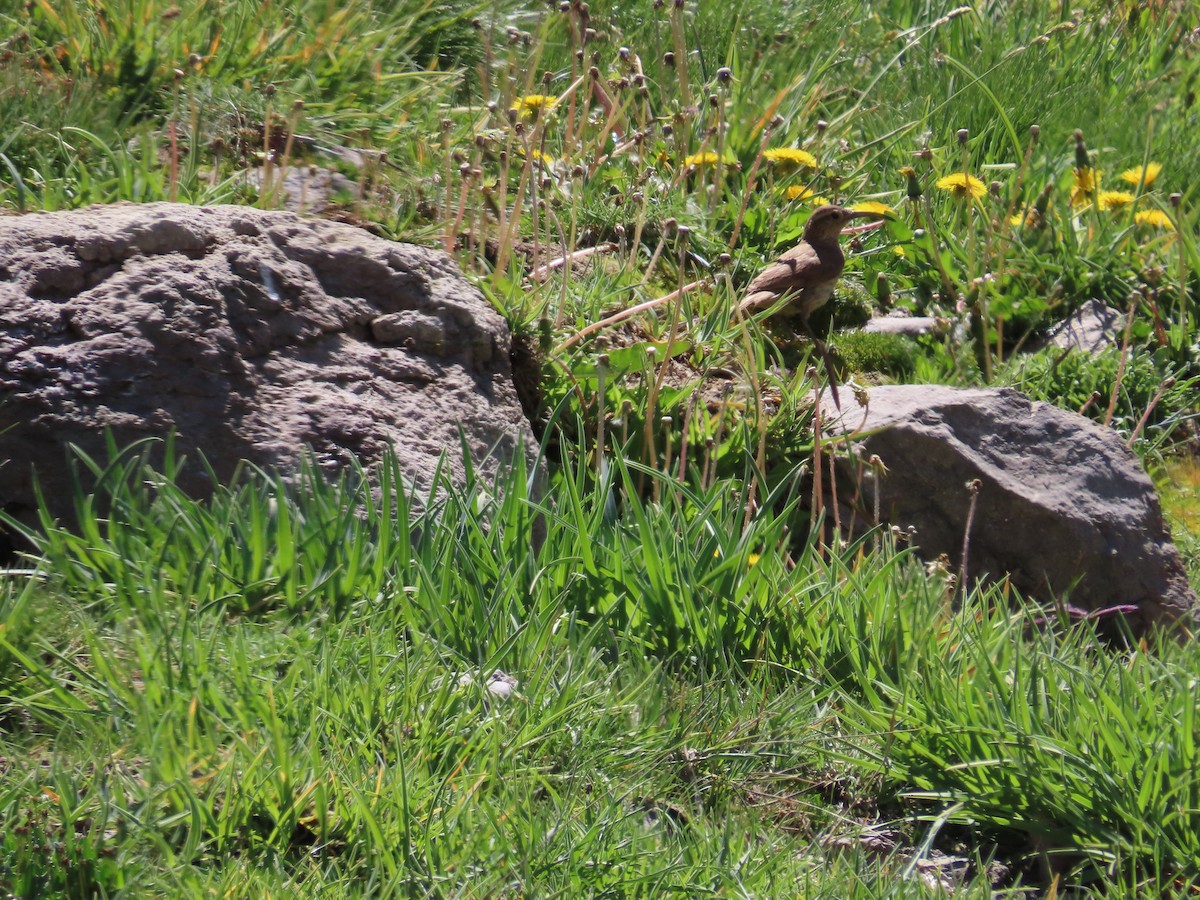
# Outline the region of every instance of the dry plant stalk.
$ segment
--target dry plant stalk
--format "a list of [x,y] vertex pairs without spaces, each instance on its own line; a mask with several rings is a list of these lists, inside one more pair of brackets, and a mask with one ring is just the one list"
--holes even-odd
[[[576,250],[554,259],[534,269],[529,273],[528,278],[532,281],[542,280],[554,270],[584,259],[592,255],[613,252],[618,249],[618,245],[611,242],[606,242],[592,247]],[[566,238],[560,229],[560,235],[565,245]]]
[[814,440],[813,459],[813,477],[812,500],[813,521],[818,525],[818,556],[824,558],[825,548],[823,519],[822,446],[820,388],[816,367],[810,366],[806,374],[814,386],[813,429]]
[[1133,317],[1137,305],[1138,297],[1136,293],[1131,295],[1130,307],[1126,318],[1125,329],[1123,334],[1117,372],[1103,423],[1106,426],[1111,426],[1129,355]]
[[1131,449],[1140,435],[1154,410],[1167,390],[1175,386],[1176,381],[1174,377],[1169,377],[1162,382],[1143,413],[1127,441],[1126,446]]
[[978,497],[982,484],[981,480],[977,478],[966,483],[965,487],[969,494],[969,506],[965,524],[960,567],[960,583],[965,594],[968,589],[968,561],[970,546],[970,536],[977,505]]
[[555,348],[554,353],[559,354],[591,334],[604,328],[618,323],[638,313],[675,300],[692,291],[709,285],[708,279],[701,279],[682,286],[677,290],[663,296],[635,305],[589,325],[574,334]]
[[[685,293],[683,281],[686,273],[687,248],[690,232],[686,227],[679,227],[678,232],[679,274],[680,286],[676,292],[672,307],[663,359],[659,365],[647,399],[644,449],[647,465],[654,466],[656,457],[653,422],[657,403],[672,357],[671,353],[679,326]],[[670,451],[670,434],[668,429],[668,458]],[[663,471],[669,467],[669,459]],[[657,493],[657,479],[655,489]]]

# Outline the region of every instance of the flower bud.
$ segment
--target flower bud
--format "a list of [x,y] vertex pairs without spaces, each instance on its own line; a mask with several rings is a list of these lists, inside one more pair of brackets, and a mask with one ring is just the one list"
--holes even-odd
[[876,278],[876,296],[879,303],[882,308],[886,309],[890,308],[892,301],[892,295],[889,282],[886,273],[878,272]]
[[1074,134],[1075,142],[1075,162],[1076,168],[1090,168],[1090,160],[1086,145],[1083,138],[1083,132],[1077,128]]
[[1053,188],[1053,184],[1047,183],[1041,192],[1035,202],[1035,209],[1038,215],[1039,219],[1044,218]]

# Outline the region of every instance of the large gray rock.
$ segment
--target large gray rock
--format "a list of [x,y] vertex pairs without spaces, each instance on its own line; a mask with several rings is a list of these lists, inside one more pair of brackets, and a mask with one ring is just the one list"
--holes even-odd
[[[34,504],[31,475],[35,469],[48,497],[62,513],[70,493],[65,479],[68,441],[103,459],[103,432],[109,428],[119,443],[176,432],[178,448],[195,460],[199,450],[223,480],[244,460],[286,473],[296,470],[307,444],[331,474],[355,458],[369,465],[394,444],[408,477],[427,485],[444,450],[452,473],[462,474],[460,430],[473,457],[489,473],[517,453],[532,453],[536,445],[512,384],[507,325],[443,252],[384,240],[346,225],[235,206],[203,208],[160,203],[0,218],[0,462],[0,505],[19,512]],[[200,467],[192,466],[183,485],[199,495],[212,488]]]
[[1127,605],[1135,631],[1152,624],[1198,629],[1197,601],[1163,518],[1156,492],[1137,459],[1116,433],[1076,414],[1030,400],[1013,389],[963,389],[933,385],[904,385],[871,388],[866,411],[846,398],[839,414],[827,393],[821,402],[827,432],[854,435],[866,458],[876,454],[888,471],[878,478],[864,466],[865,509],[873,510],[877,498],[883,521],[905,528],[913,525],[920,554],[930,559],[946,553],[957,569],[960,565],[971,495],[966,483],[980,480],[969,543],[968,576],[1011,576],[1013,584],[1033,597],[1048,600],[1068,594],[1071,606],[1094,612]]

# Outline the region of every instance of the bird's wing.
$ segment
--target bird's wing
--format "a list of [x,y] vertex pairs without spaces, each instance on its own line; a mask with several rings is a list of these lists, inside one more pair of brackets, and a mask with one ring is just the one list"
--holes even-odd
[[759,292],[770,292],[781,294],[788,290],[795,290],[802,286],[798,282],[798,274],[820,264],[815,251],[807,243],[801,243],[781,255],[778,259],[767,266],[752,279],[746,290],[747,296]]

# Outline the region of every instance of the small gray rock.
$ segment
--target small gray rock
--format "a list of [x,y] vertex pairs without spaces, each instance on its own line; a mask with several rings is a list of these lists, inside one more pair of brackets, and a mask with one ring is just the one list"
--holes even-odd
[[867,333],[874,333],[895,334],[915,337],[937,332],[949,327],[948,321],[926,316],[921,317],[889,315],[876,317],[867,321],[861,330]]
[[1124,323],[1124,315],[1099,300],[1093,299],[1082,305],[1070,316],[1051,329],[1042,345],[1066,349],[1076,349],[1092,354],[1097,354],[1119,342]]

